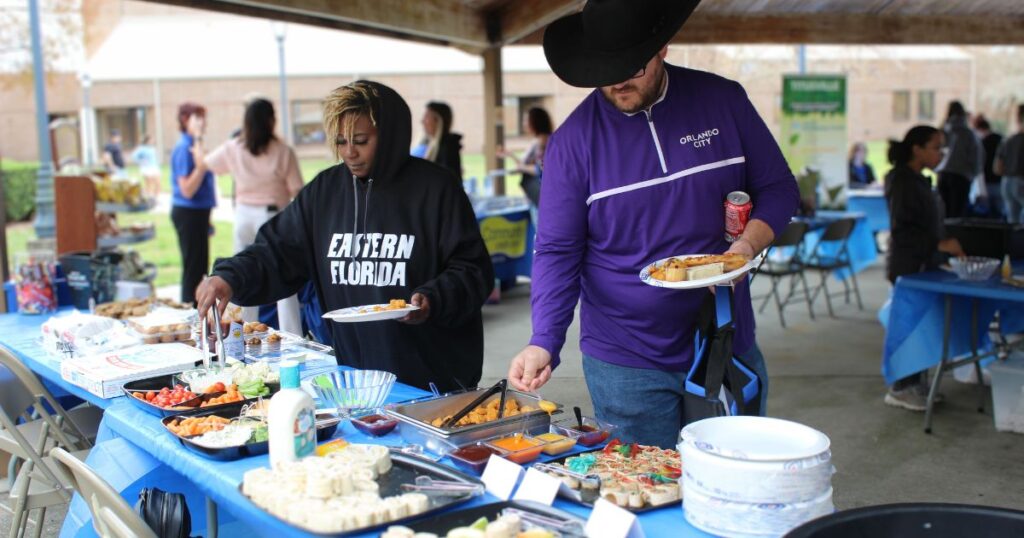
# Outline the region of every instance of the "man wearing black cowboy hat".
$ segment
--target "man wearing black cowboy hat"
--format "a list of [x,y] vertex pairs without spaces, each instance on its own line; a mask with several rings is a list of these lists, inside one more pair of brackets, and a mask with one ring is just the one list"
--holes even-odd
[[[666,447],[674,446],[683,421],[682,394],[686,374],[693,362],[695,319],[707,290],[669,290],[648,286],[637,275],[650,261],[680,254],[734,252],[750,258],[768,246],[794,214],[799,198],[797,185],[776,143],[739,84],[711,74],[665,64],[667,45],[700,1],[696,0],[590,0],[581,12],[550,24],[544,35],[544,51],[555,74],[571,86],[596,88],[552,136],[546,154],[532,288],[533,335],[529,345],[512,360],[508,378],[517,389],[536,390],[551,377],[578,299],[581,303],[581,342],[586,379],[598,417],[621,426],[626,440]],[[754,340],[754,323],[748,283],[744,280],[736,285],[734,308],[735,327],[734,351],[755,370],[766,388],[765,364]],[[730,244],[725,239],[724,199],[733,190],[750,194],[754,208],[742,237]]]

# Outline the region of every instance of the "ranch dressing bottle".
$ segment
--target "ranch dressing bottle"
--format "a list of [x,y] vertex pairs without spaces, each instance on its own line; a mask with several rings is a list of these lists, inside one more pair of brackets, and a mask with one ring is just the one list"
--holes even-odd
[[313,399],[300,387],[298,362],[291,360],[285,360],[280,362],[280,376],[281,390],[271,398],[268,414],[269,457],[272,468],[279,463],[297,460],[312,454],[316,444],[315,409]]

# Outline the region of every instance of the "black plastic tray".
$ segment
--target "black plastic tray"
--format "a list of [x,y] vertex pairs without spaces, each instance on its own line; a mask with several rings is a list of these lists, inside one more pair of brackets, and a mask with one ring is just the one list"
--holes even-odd
[[[413,484],[417,476],[428,476],[434,479],[484,485],[480,480],[453,469],[421,457],[405,453],[393,448],[389,450],[393,466],[389,472],[377,478],[381,498],[406,493],[401,489],[402,484]],[[378,530],[382,530],[394,525],[403,525],[410,521],[417,520],[471,500],[475,496],[469,492],[459,496],[449,496],[443,497],[429,496],[430,507],[427,511],[408,517],[378,525],[369,526],[340,533],[318,533],[304,529],[302,530],[316,536],[331,537],[348,536]],[[265,512],[265,510],[249,500],[253,507]],[[242,483],[237,488],[242,493]],[[289,525],[293,524],[284,520],[280,520]],[[243,492],[242,497],[248,498]]]
[[132,404],[150,414],[160,417],[164,417],[193,412],[197,410],[202,402],[203,394],[197,393],[197,397],[171,408],[165,408],[157,406],[133,396],[132,392],[147,392],[158,391],[165,387],[174,388],[176,375],[170,374],[125,383],[122,387],[123,393]]
[[567,538],[574,537],[584,537],[583,531],[586,521],[578,516],[543,504],[531,501],[505,501],[477,506],[434,516],[405,526],[416,532],[426,532],[444,536],[452,529],[470,525],[483,516],[492,521],[498,517],[504,509],[509,507],[530,512],[550,518],[568,522],[578,522],[581,533],[576,533],[561,531],[560,535]]
[[[243,405],[257,401],[259,397],[245,399],[241,401],[201,407],[202,403],[223,395],[225,392],[209,393],[196,393],[197,397],[172,408],[166,408],[160,407],[134,397],[131,393],[159,390],[164,387],[172,387],[179,383],[176,374],[171,374],[129,382],[122,386],[122,390],[129,401],[147,413],[160,417],[164,417],[194,414],[207,411],[236,409],[235,417]],[[267,385],[271,390],[271,394],[263,398],[268,398],[275,393],[274,387],[279,388],[279,384]]]
[[[581,505],[593,508],[594,502],[585,501],[582,497],[581,492],[570,488],[563,484],[559,488],[558,495],[561,497]],[[642,508],[620,507],[626,510],[635,513],[642,513],[662,509],[668,507],[675,507],[680,505],[681,499],[680,500],[655,506],[653,505],[646,505]],[[554,463],[563,464],[569,458],[583,454],[602,451],[604,447],[591,450],[569,454],[553,459],[537,463],[556,464]]]
[[[176,434],[168,429],[168,433],[176,438],[188,450],[204,457],[219,461],[231,461],[253,456],[268,454],[269,441],[246,444],[240,446],[216,448],[206,447],[192,442],[190,437],[181,436]],[[207,411],[205,407],[203,412],[186,415],[168,416],[161,421],[165,428],[172,421],[182,418],[193,418],[214,415],[229,419],[239,416],[242,407],[239,402],[227,405],[237,405],[236,409],[216,409]],[[340,420],[331,425],[317,429],[317,441],[322,442],[332,438],[341,422]]]

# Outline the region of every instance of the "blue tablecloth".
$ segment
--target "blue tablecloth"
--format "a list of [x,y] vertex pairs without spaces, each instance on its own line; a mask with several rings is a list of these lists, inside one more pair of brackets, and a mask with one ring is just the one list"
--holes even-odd
[[[257,509],[238,491],[245,470],[268,465],[266,456],[248,458],[232,462],[216,462],[189,452],[162,426],[158,418],[139,409],[122,397],[104,401],[59,379],[59,365],[43,353],[36,338],[44,318],[0,314],[0,339],[42,378],[55,382],[106,408],[97,443],[87,461],[133,505],[140,488],[148,486],[185,493],[193,520],[193,535],[203,533],[205,517],[204,497],[208,496],[219,505],[220,536],[314,536],[296,529]],[[685,520],[680,507],[676,506],[641,514],[640,521],[646,536],[703,537],[711,536],[690,526]],[[88,510],[80,497],[75,496],[61,532],[62,537],[94,537]],[[401,445],[402,441],[396,432],[374,440],[355,430],[346,421],[336,434],[352,442]],[[427,395],[418,389],[397,383],[388,400],[399,401]],[[563,500],[557,500],[554,506],[585,518],[589,516],[589,509]],[[465,506],[495,502],[497,498],[487,495]]]
[[890,229],[890,220],[887,202],[881,190],[866,190],[862,191],[848,191],[847,209],[852,212],[863,212],[867,217],[868,225],[872,232],[887,231]]
[[[847,218],[852,218],[856,221],[847,244],[847,248],[854,273],[859,273],[876,262],[877,258],[877,250],[874,236],[864,213],[819,210],[814,217],[795,217],[794,220],[808,223],[810,228],[805,237],[803,247],[802,258],[807,261],[818,244],[827,225],[840,219]],[[821,254],[827,256],[833,256],[838,250],[838,243],[830,242],[822,245]],[[843,280],[849,277],[849,271],[842,269],[832,273],[836,279]]]
[[949,357],[963,356],[971,352],[971,305],[976,299],[978,308],[977,327],[979,350],[989,350],[992,346],[987,329],[996,312],[1000,313],[1002,332],[1006,334],[1024,331],[1024,290],[1003,284],[995,277],[985,282],[970,282],[959,279],[955,274],[944,271],[935,271],[901,277],[897,280],[891,299],[879,315],[886,329],[882,363],[882,373],[888,385],[896,380],[937,365],[941,361],[945,311],[944,296],[952,296],[952,314],[950,326]]

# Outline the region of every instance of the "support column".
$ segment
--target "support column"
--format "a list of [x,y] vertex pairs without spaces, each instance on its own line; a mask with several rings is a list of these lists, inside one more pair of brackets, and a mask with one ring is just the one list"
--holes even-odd
[[43,58],[40,25],[39,0],[28,0],[33,64],[33,72],[35,96],[39,167],[37,177],[36,201],[34,228],[38,238],[53,238],[55,230],[52,152],[49,134],[49,122],[45,91],[45,64]]
[[[483,71],[484,97],[484,144],[483,149],[485,160],[486,172],[504,167],[497,156],[496,150],[499,145],[504,146],[503,101],[504,97],[502,76],[501,47],[497,46],[485,50],[482,54],[484,65]],[[495,179],[494,188],[494,194],[500,196],[505,194],[505,185],[504,176]]]

